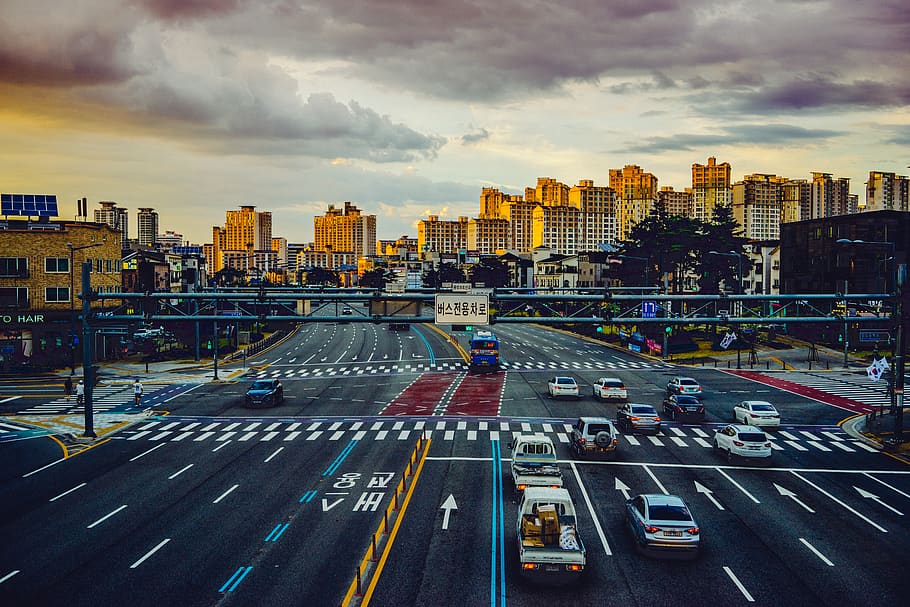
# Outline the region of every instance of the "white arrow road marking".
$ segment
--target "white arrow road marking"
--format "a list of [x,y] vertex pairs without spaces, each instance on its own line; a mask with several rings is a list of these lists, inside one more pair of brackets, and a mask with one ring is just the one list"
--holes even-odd
[[866,472],[864,472],[863,475],[890,489],[896,492],[905,497],[910,498],[910,494],[900,490],[886,483]]
[[442,525],[442,529],[446,530],[448,527],[451,511],[457,509],[457,505],[453,495],[451,493],[444,502],[441,507],[444,511],[444,516]]
[[793,470],[789,472],[833,501],[874,527],[884,533],[888,533],[886,529],[876,523],[872,520],[848,505],[820,487]]
[[629,491],[630,487],[626,485],[617,477],[615,480],[615,489],[621,492],[625,500],[629,500]]
[[795,493],[775,483],[774,482],[774,486],[780,495],[789,497],[795,502],[811,513],[815,513],[815,511],[807,505],[797,498]]
[[697,481],[694,481],[696,491],[703,494],[720,510],[724,510],[724,508],[713,496],[712,491]]
[[871,499],[899,515],[903,516],[903,513],[893,507],[882,501],[882,499],[878,496],[862,489],[858,487],[854,486],[854,488],[860,495],[862,497],[867,499]]

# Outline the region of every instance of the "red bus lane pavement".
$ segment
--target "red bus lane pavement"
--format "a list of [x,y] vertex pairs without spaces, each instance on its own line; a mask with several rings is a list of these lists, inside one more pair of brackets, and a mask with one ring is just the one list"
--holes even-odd
[[468,374],[457,387],[448,404],[445,414],[450,415],[481,416],[500,416],[501,403],[506,373],[500,371],[495,373],[473,374]]
[[505,377],[505,372],[482,374],[458,373],[425,373],[414,381],[379,413],[384,416],[429,416],[436,415],[499,416]]
[[743,370],[724,370],[724,372],[782,390],[856,413],[865,414],[874,411],[875,407],[866,404],[858,401],[825,392],[770,375],[766,375],[758,372]]
[[433,415],[439,404],[447,400],[446,396],[454,382],[460,374],[456,373],[424,373],[408,386],[379,413],[384,416]]

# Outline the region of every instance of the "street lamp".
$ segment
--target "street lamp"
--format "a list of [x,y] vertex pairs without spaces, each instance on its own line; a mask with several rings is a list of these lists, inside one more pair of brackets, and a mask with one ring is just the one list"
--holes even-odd
[[645,257],[634,256],[626,255],[616,255],[615,257],[622,259],[628,259],[642,261],[644,268],[644,287],[650,286],[648,278],[649,268],[649,258]]
[[728,253],[719,252],[714,250],[707,252],[711,255],[717,255],[731,257],[736,257],[738,265],[738,295],[743,293],[742,281],[743,283],[742,264],[742,255],[734,251],[731,251]]
[[103,246],[103,242],[94,242],[86,245],[76,246],[69,242],[65,244],[69,250],[70,293],[69,291],[71,330],[70,336],[71,368],[71,376],[75,375],[75,322],[76,318],[74,302],[74,292],[75,288],[74,283],[74,253],[77,251],[99,246]]

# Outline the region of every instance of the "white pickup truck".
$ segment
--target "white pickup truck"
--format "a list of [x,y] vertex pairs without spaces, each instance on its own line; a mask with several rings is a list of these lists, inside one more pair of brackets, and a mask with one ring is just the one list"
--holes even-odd
[[530,487],[563,487],[562,475],[558,465],[554,446],[550,438],[540,435],[519,435],[509,444],[512,450],[511,467],[512,476],[516,491],[521,492]]
[[517,532],[521,573],[531,580],[556,584],[566,584],[578,578],[586,567],[586,551],[581,538],[577,531],[577,519],[574,504],[567,490],[563,488],[529,487],[523,493],[519,506]]

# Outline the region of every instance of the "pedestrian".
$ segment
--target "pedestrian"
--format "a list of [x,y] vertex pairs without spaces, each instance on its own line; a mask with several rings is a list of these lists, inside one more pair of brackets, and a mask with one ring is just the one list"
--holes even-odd
[[77,405],[83,404],[85,391],[85,387],[82,379],[80,379],[76,386],[76,391]]
[[143,392],[143,387],[138,377],[133,384],[133,388],[136,406],[139,406]]
[[72,379],[69,377],[67,377],[64,382],[64,390],[67,401],[72,397],[73,386]]

